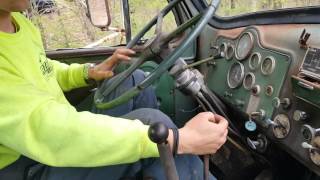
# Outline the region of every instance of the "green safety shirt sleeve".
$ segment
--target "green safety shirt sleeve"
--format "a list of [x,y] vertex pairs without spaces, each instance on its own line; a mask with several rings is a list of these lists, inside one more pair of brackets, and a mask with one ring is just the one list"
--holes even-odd
[[21,77],[13,72],[0,68],[0,77],[4,86],[0,90],[1,97],[0,104],[0,112],[1,116],[0,127],[0,140],[3,145],[23,155],[45,164],[52,166],[65,167],[88,167],[110,165],[134,162],[141,158],[156,157],[158,154],[156,145],[149,140],[147,134],[148,126],[144,125],[138,120],[129,120],[102,115],[93,114],[89,112],[77,112],[75,108],[68,104],[60,103],[57,101],[44,90],[38,89]]
[[55,73],[55,75],[60,87],[64,92],[69,91],[76,88],[87,86],[87,83],[85,82],[84,75],[84,65],[82,64],[76,64],[76,63],[69,65],[53,60],[49,60],[53,65]]

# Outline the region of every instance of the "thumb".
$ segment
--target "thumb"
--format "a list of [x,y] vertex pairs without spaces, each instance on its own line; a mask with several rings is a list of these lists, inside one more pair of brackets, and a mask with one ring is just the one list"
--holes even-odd
[[102,76],[105,78],[109,78],[113,76],[115,74],[111,71],[107,71],[103,72]]

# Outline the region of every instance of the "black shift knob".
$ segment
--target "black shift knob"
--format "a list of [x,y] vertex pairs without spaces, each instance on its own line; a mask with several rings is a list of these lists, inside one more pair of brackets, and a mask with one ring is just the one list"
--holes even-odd
[[168,137],[169,133],[168,127],[164,124],[160,122],[156,122],[150,126],[148,131],[148,135],[151,141],[153,141],[155,143],[160,144],[165,143]]

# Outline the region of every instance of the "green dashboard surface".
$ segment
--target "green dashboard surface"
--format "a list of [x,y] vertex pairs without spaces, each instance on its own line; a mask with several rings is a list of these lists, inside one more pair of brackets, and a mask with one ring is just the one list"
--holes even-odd
[[[271,49],[264,48],[260,43],[258,33],[253,29],[248,29],[235,39],[231,39],[221,36],[217,38],[216,46],[220,47],[222,43],[226,43],[229,46],[236,47],[233,49],[236,49],[238,41],[242,34],[249,33],[252,35],[252,48],[247,57],[242,60],[238,60],[235,56],[236,53],[233,53],[229,60],[225,58],[216,59],[215,66],[211,66],[208,73],[207,80],[208,85],[211,89],[240,110],[249,114],[260,110],[264,110],[266,115],[266,119],[272,119],[273,112],[281,91],[282,86],[286,77],[286,75],[290,65],[290,60],[289,56]],[[228,76],[228,72],[232,65],[238,62],[244,66],[244,74],[251,73],[255,76],[255,81],[254,86],[260,87],[260,92],[254,94],[252,89],[245,89],[241,79],[241,85],[235,88],[229,88],[227,80]],[[261,70],[261,64],[266,57],[273,57],[275,64],[273,72],[268,75],[263,74]],[[259,53],[261,56],[261,61],[258,68],[253,70],[249,66],[249,59],[253,53]],[[267,89],[268,85],[274,92],[267,94]]]

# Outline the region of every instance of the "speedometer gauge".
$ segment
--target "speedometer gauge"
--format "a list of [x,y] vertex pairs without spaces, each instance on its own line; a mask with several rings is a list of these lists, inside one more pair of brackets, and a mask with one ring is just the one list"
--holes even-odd
[[244,65],[239,62],[235,62],[230,68],[228,72],[227,79],[228,86],[231,88],[237,88],[240,84],[241,86],[244,76]]
[[240,38],[237,43],[236,50],[236,57],[238,60],[242,60],[248,57],[249,56],[251,51],[253,47],[253,35],[251,33],[247,32],[243,34],[242,34]]

